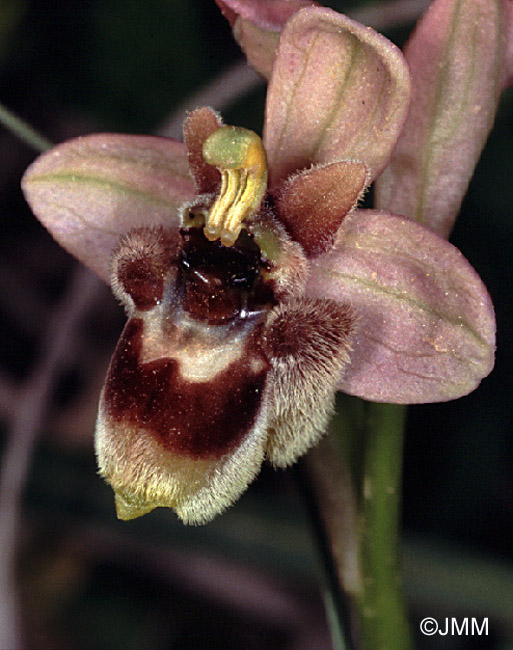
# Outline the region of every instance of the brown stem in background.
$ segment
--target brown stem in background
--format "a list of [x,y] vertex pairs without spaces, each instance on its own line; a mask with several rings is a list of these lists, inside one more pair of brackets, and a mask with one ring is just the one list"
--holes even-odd
[[334,648],[347,648],[347,650],[361,650],[357,630],[357,622],[354,609],[354,602],[361,589],[361,579],[358,563],[357,530],[356,508],[351,478],[335,437],[331,434],[323,439],[320,444],[309,452],[304,461],[306,470],[302,486],[305,494],[314,533],[324,566],[325,580],[325,604],[332,632]]
[[99,280],[83,267],[77,265],[68,291],[49,319],[44,338],[41,360],[19,394],[15,414],[12,419],[5,450],[2,459],[0,477],[0,529],[3,533],[0,548],[0,648],[19,648],[23,646],[15,585],[16,548],[20,519],[20,503],[35,442],[46,417],[46,411],[60,372],[73,354],[73,347],[78,325],[93,302],[100,284]]

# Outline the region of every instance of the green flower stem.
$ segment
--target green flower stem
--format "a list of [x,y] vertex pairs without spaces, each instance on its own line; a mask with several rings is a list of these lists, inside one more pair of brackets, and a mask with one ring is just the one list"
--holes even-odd
[[[411,650],[412,644],[402,595],[399,567],[399,537],[403,438],[405,407],[371,403],[344,396],[340,399],[334,423],[334,434],[326,438],[307,458],[308,470],[317,502],[323,529],[328,542],[324,547],[324,553],[331,551],[334,578],[326,580],[326,584],[330,592],[328,616],[333,632],[334,641],[345,636],[347,646],[354,650]],[[329,569],[329,560],[323,563]]]
[[357,605],[362,645],[365,650],[409,650],[412,645],[401,587],[399,546],[403,439],[405,408],[397,405],[366,403],[364,408],[366,433],[362,467],[360,472],[361,482],[358,497],[358,544],[362,586],[357,599]]
[[53,146],[51,142],[39,133],[32,127],[6,108],[3,104],[0,103],[0,124],[2,124],[10,131],[28,145],[39,152],[43,152],[49,149]]

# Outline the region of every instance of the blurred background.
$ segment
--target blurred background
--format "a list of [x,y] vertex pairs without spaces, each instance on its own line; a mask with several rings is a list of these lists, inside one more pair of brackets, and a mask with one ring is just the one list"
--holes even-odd
[[[11,627],[14,610],[27,647],[37,650],[197,650],[330,650],[330,635],[325,618],[318,557],[294,472],[266,469],[234,508],[205,527],[185,528],[170,511],[158,510],[130,523],[116,520],[111,490],[97,477],[92,440],[98,396],[110,357],[125,320],[109,289],[84,270],[54,242],[28,209],[19,190],[21,174],[38,153],[0,125],[0,487],[0,623]],[[409,408],[404,473],[404,582],[419,650],[511,650],[513,646],[513,452],[512,417],[513,315],[511,307],[513,246],[513,92],[504,94],[494,130],[477,169],[451,239],[479,272],[494,299],[498,322],[498,351],[495,372],[471,395],[455,402]],[[222,110],[226,122],[261,130],[266,87],[242,66],[241,55],[213,0],[0,0],[0,101],[53,142],[91,132],[166,133],[179,137],[185,109],[207,104]],[[377,4],[338,1],[324,3],[376,27],[402,46],[425,2],[410,0]],[[488,637],[421,637],[417,623],[425,617],[489,617]]]

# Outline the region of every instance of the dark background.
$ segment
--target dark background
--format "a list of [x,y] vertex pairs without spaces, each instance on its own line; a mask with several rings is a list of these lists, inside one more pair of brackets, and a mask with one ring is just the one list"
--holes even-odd
[[[94,302],[79,326],[67,362],[63,364],[27,465],[17,543],[17,580],[28,647],[40,649],[179,649],[312,650],[329,647],[317,561],[304,508],[292,473],[266,469],[234,508],[205,528],[184,528],[170,511],[160,510],[128,524],[116,520],[111,491],[96,475],[92,438],[97,398],[108,362],[125,317],[107,288],[99,288]],[[404,536],[405,582],[414,625],[425,616],[490,617],[489,638],[418,637],[419,648],[506,650],[513,647],[513,490],[511,418],[513,327],[511,300],[513,256],[513,93],[507,92],[500,105],[496,125],[472,181],[452,238],[482,277],[494,300],[498,323],[497,367],[473,394],[455,402],[409,408],[404,473]],[[149,133],[158,129],[186,99],[241,55],[214,3],[207,0],[2,0],[0,7],[0,101],[55,143],[83,133],[106,131]],[[0,126],[0,338],[1,450],[6,451],[10,426],[44,350],[44,332],[52,332],[56,311],[69,288],[76,263],[57,246],[29,211],[19,189],[20,177],[37,153]],[[265,91],[263,85],[224,112],[225,121],[261,130]],[[386,34],[401,46],[412,25],[393,26]],[[325,3],[343,12],[357,6],[340,1]]]

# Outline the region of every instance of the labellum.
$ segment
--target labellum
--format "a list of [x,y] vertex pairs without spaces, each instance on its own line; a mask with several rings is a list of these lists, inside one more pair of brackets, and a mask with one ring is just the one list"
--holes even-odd
[[273,213],[271,200],[266,198],[267,170],[265,153],[259,136],[245,129],[218,125],[202,141],[202,161],[190,151],[191,167],[201,190],[201,178],[217,170],[222,180],[216,194],[201,194],[181,209],[182,225],[179,231],[163,227],[137,228],[122,237],[113,256],[111,280],[114,293],[125,306],[129,318],[112,360],[101,399],[96,436],[96,448],[101,473],[115,490],[118,517],[131,520],[159,506],[172,507],[186,523],[205,523],[237,499],[257,473],[265,456],[276,466],[286,466],[294,461],[322,436],[331,412],[336,385],[347,360],[354,318],[348,307],[327,299],[303,297],[308,262],[300,245],[291,239]]

